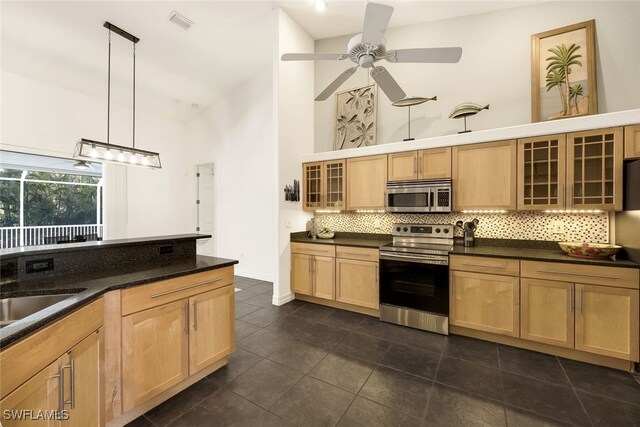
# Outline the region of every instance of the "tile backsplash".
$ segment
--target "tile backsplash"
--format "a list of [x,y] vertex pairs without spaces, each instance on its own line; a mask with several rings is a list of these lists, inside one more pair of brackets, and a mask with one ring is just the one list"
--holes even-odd
[[[466,214],[462,213],[438,214],[408,214],[362,213],[348,212],[344,213],[316,213],[315,217],[321,227],[326,227],[339,232],[355,232],[391,234],[393,223],[416,223],[453,224],[458,220],[469,221],[477,217],[480,222],[475,236],[483,238],[561,241],[574,241],[596,243],[609,243],[609,216],[608,212],[597,214],[568,214],[533,212],[510,212],[498,214]],[[554,234],[558,225],[563,231]]]

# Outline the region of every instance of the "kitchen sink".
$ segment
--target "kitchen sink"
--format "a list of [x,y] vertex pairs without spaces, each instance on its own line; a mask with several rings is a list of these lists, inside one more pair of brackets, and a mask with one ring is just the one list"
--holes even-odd
[[46,308],[75,294],[73,293],[65,293],[67,294],[44,295],[17,297],[0,299],[0,328],[1,328],[28,316]]

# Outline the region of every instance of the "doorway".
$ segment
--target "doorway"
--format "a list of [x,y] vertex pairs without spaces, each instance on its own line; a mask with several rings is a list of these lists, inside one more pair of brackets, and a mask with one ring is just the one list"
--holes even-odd
[[215,228],[215,207],[214,198],[215,194],[214,189],[214,163],[207,163],[209,164],[196,165],[196,202],[197,206],[196,213],[196,231],[201,234],[207,234],[213,236],[210,238],[197,240],[197,254],[208,256],[215,256],[215,238],[214,234]]

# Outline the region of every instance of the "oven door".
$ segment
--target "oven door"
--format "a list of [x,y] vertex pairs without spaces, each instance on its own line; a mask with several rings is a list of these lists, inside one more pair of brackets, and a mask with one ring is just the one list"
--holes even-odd
[[380,257],[380,303],[429,312],[445,316],[449,315],[449,273],[448,265],[437,265],[426,263],[394,259]]
[[390,212],[429,212],[431,206],[433,202],[433,195],[430,187],[399,187],[397,188],[387,188],[387,191],[385,195],[385,211]]

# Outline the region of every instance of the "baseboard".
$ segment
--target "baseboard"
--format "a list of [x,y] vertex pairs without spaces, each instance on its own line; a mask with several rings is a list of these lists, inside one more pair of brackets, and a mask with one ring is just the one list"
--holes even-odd
[[282,296],[277,297],[274,293],[272,303],[277,306],[279,306],[291,301],[295,299],[295,297],[294,293],[290,292]]
[[236,268],[233,275],[259,280],[270,282],[273,282],[273,278],[271,276],[259,273],[243,270]]

